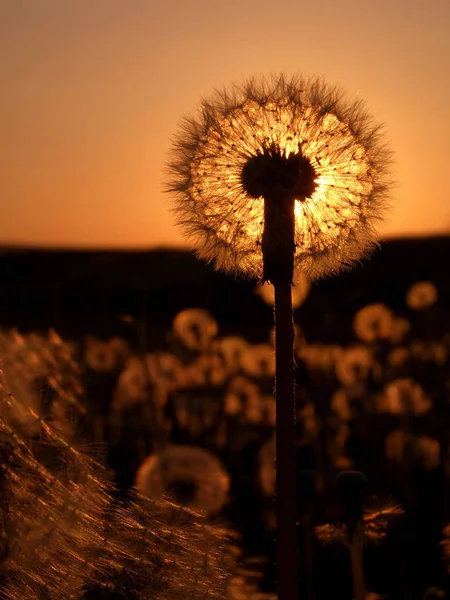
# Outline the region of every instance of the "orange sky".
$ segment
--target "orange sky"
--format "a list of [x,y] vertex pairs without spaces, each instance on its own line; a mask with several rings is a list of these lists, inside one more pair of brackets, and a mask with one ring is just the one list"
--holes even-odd
[[0,243],[87,247],[144,247],[184,243],[181,234],[173,226],[168,197],[161,192],[165,156],[182,115],[193,113],[200,97],[219,87],[256,73],[299,73],[320,75],[353,94],[363,96],[371,112],[385,123],[396,157],[395,174],[398,181],[391,221],[382,231],[382,236],[450,232],[450,197],[447,180],[450,155],[450,4],[449,0],[322,0],[318,2],[295,0],[13,0],[0,0],[0,174],[1,188]]

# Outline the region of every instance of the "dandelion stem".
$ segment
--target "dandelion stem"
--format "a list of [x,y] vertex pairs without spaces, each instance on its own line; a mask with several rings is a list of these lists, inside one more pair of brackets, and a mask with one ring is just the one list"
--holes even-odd
[[294,366],[293,352],[294,334],[292,310],[291,287],[290,283],[275,283],[276,369],[276,467],[277,471],[276,486],[277,542],[277,560],[278,594],[279,600],[297,600],[297,569],[296,486],[296,443],[294,389]]
[[363,520],[360,520],[356,525],[352,537],[350,551],[354,596],[355,600],[366,600],[366,591],[364,575],[363,558]]

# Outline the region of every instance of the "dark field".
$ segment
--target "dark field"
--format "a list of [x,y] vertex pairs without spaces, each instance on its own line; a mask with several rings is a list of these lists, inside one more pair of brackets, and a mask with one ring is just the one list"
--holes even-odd
[[[159,499],[164,491],[175,503],[204,511],[212,523],[228,527],[239,535],[241,577],[229,593],[230,599],[259,598],[255,588],[274,594],[274,505],[273,501],[274,429],[272,307],[255,293],[256,282],[240,281],[217,273],[186,251],[159,250],[143,252],[4,251],[0,256],[0,350],[5,377],[0,390],[6,396],[11,391],[29,408],[18,411],[6,399],[4,431],[1,452],[2,478],[0,584],[6,597],[56,599],[56,583],[44,584],[53,558],[38,559],[44,583],[34,576],[16,575],[30,563],[14,558],[15,519],[27,512],[8,500],[24,469],[15,467],[30,447],[42,467],[64,478],[64,469],[54,470],[42,448],[42,430],[33,428],[29,409],[75,445],[80,444],[106,466],[118,500],[126,499],[134,483],[147,496]],[[301,599],[352,599],[349,554],[341,524],[342,508],[335,477],[341,470],[356,469],[367,474],[365,571],[368,590],[388,600],[450,598],[450,427],[450,237],[386,241],[371,258],[350,271],[313,284],[303,303],[293,312],[296,325],[298,462],[301,583]],[[208,598],[200,580],[198,595],[189,596],[189,588],[168,593],[147,580],[141,585],[124,580],[122,570],[92,569],[89,581],[74,583],[80,598]],[[37,513],[24,539],[40,520]],[[45,444],[57,444],[48,431]],[[304,559],[309,551],[313,559],[309,568]],[[13,444],[15,463],[6,450]],[[41,544],[52,544],[43,533]],[[75,598],[74,591],[60,597]]]

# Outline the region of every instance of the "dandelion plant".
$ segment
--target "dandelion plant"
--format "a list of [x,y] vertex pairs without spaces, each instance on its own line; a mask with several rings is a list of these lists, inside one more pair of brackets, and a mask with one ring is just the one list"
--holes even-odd
[[295,463],[294,340],[291,286],[300,273],[312,280],[347,267],[367,254],[374,247],[377,224],[383,219],[391,186],[389,169],[390,153],[386,148],[379,124],[368,115],[362,101],[347,101],[341,92],[320,80],[283,76],[253,79],[230,90],[218,91],[209,99],[202,100],[199,117],[186,119],[173,147],[168,166],[171,178],[166,189],[175,195],[173,207],[177,223],[191,239],[200,257],[214,263],[217,269],[271,283],[275,291],[276,410],[278,589],[279,600],[295,600],[297,585],[296,480]]

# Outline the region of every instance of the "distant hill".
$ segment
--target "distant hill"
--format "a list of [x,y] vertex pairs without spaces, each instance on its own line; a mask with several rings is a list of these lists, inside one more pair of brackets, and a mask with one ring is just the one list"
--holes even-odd
[[[272,320],[272,311],[253,292],[255,282],[236,280],[230,276],[214,272],[213,268],[196,259],[191,251],[160,249],[145,251],[72,251],[17,249],[4,248],[0,252],[0,325],[18,327],[22,329],[43,329],[53,326],[64,334],[75,337],[88,333],[106,336],[115,334],[126,335],[129,328],[119,316],[126,314],[135,318],[146,319],[149,330],[150,344],[159,344],[177,311],[190,306],[203,307],[211,311],[219,322],[222,334],[243,332],[255,341],[265,340]],[[407,311],[404,298],[407,287],[416,281],[426,279],[434,282],[439,291],[439,322],[436,326],[450,328],[450,289],[448,273],[450,262],[450,236],[440,237],[392,240],[384,242],[373,256],[351,270],[316,283],[297,316],[310,339],[339,339],[343,342],[348,337],[352,316],[360,308],[369,302],[384,302],[400,313]]]

